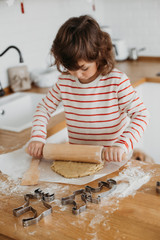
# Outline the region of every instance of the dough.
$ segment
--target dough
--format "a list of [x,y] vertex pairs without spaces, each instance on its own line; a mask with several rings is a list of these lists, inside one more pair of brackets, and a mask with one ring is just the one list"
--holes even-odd
[[72,162],[70,161],[54,161],[52,166],[51,167],[52,170],[66,178],[75,178],[82,177],[90,175],[92,175],[97,172],[104,167],[104,162],[100,163],[101,164],[89,163]]

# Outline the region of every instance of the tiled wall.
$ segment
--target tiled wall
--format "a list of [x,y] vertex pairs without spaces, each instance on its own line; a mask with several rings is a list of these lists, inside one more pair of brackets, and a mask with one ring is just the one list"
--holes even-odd
[[[15,45],[19,47],[22,52],[25,61],[30,71],[36,68],[46,67],[49,60],[49,50],[54,37],[60,25],[68,18],[72,16],[78,16],[84,14],[91,14],[98,20],[101,25],[110,25],[112,32],[112,36],[115,38],[121,38],[125,39],[129,47],[138,47],[136,48],[146,47],[146,51],[143,52],[143,55],[156,56],[160,56],[160,32],[159,28],[160,24],[160,0],[96,0],[96,11],[93,13],[92,6],[92,0],[30,0],[24,1],[25,14],[21,14],[19,0],[15,0],[14,5],[10,7],[8,7],[5,0],[0,0],[0,53],[7,47],[10,45]],[[8,86],[7,72],[7,68],[18,64],[18,56],[15,50],[11,50],[2,57],[0,57],[0,80],[2,83],[3,87]]]

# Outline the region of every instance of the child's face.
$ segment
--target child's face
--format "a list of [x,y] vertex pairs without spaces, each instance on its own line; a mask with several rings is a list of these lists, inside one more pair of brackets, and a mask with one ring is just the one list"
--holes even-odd
[[81,83],[83,83],[83,84],[92,82],[97,76],[97,66],[96,62],[87,62],[83,60],[78,61],[78,63],[79,67],[81,68],[75,71],[69,71],[70,74],[78,78]]

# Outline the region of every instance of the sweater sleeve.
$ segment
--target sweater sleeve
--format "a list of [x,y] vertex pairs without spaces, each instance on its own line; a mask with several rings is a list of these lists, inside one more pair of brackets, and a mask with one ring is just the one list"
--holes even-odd
[[47,94],[37,106],[33,119],[32,128],[31,137],[30,141],[39,141],[44,143],[46,142],[47,134],[47,125],[49,120],[51,116],[54,112],[58,106],[61,101],[61,94],[58,82],[50,89],[49,90]]
[[118,89],[117,93],[119,105],[119,107],[123,113],[124,111],[130,119],[130,121],[124,132],[122,133],[118,139],[113,145],[118,146],[119,146],[124,149],[126,153],[131,152],[135,145],[139,141],[143,134],[145,129],[148,124],[149,120],[149,115],[148,111],[144,105],[142,100],[138,95],[134,88],[131,85],[130,81],[127,76],[124,73],[119,84],[118,85]]

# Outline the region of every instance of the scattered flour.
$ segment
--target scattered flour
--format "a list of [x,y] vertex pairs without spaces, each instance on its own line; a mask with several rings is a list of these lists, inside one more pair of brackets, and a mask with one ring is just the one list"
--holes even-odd
[[143,185],[149,181],[153,173],[153,170],[151,170],[146,173],[140,166],[136,167],[133,167],[130,162],[127,163],[127,168],[126,168],[121,172],[120,172],[118,176],[113,178],[117,182],[117,186],[115,190],[108,196],[101,199],[101,201],[99,205],[102,207],[107,206],[108,208],[106,212],[106,214],[112,213],[116,210],[118,209],[119,205],[120,199],[127,197],[131,195],[133,196],[135,195],[137,190],[143,186]]
[[23,195],[24,191],[29,187],[22,186],[21,187],[19,178],[18,180],[13,180],[13,179],[9,177],[4,180],[0,179],[0,188],[1,194],[10,195],[17,193],[22,193]]
[[[88,208],[86,212],[84,212],[81,218],[79,216],[78,223],[81,224],[82,219],[85,227],[85,222],[89,221],[88,220],[88,212],[91,217],[90,219],[91,219],[88,225],[88,232],[93,232],[97,231],[99,225],[101,225],[101,231],[103,227],[106,232],[107,229],[107,231],[111,229],[110,220],[110,215],[117,210],[118,210],[120,201],[124,198],[130,196],[134,196],[136,193],[136,191],[149,181],[154,172],[153,170],[148,171],[147,173],[140,167],[133,167],[130,161],[127,164],[127,168],[126,168],[121,172],[120,172],[118,177],[112,178],[117,181],[117,187],[109,196],[105,197],[102,198],[101,201],[95,209],[91,209],[93,205],[89,205],[89,210]],[[98,232],[96,232],[97,236],[96,234],[93,239],[99,239],[98,236]],[[76,219],[76,222],[71,224],[76,226],[77,221]],[[122,239],[126,239],[124,235]],[[88,233],[88,237],[90,234]],[[104,213],[105,210],[105,215]],[[87,228],[86,231],[87,233]]]
[[98,225],[96,224],[102,222],[105,218],[105,216],[100,214],[97,214],[95,218],[92,219],[89,225],[89,227],[95,227],[93,226]]
[[38,232],[36,231],[32,231],[34,232],[29,232],[29,235],[33,235]]
[[113,179],[117,181],[117,187],[115,191],[110,195],[112,196],[116,196],[120,198],[126,197],[130,195],[135,195],[136,191],[137,190],[143,185],[149,181],[151,177],[152,173],[152,171],[148,172],[147,173],[143,171],[141,167],[136,167],[130,166],[131,164],[132,163],[128,162],[128,168],[119,173],[119,176],[118,176]]
[[[62,186],[62,185],[54,183],[43,183],[43,186],[41,186],[41,182],[38,186],[21,186],[21,179],[14,179],[6,175],[2,179],[0,174],[0,190],[1,194],[9,195],[20,194],[24,195],[26,192],[29,193],[33,193],[36,188],[39,188],[46,193],[52,194],[53,193],[59,192],[63,195],[65,195],[70,186],[66,185]],[[57,205],[61,206],[59,205],[61,204],[59,199],[55,199],[56,202],[57,200]]]
[[[91,240],[98,240],[98,238],[97,233],[90,233],[92,234],[88,234],[92,237]],[[86,240],[87,240],[87,239],[86,238]]]

